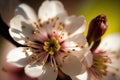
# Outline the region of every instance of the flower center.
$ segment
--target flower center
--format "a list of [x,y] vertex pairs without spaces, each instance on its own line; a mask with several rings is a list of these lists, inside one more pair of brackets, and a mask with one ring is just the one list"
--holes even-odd
[[55,37],[53,37],[48,40],[49,41],[44,42],[44,44],[43,48],[48,54],[53,55],[54,55],[55,52],[59,51],[60,47],[60,45],[58,41]]

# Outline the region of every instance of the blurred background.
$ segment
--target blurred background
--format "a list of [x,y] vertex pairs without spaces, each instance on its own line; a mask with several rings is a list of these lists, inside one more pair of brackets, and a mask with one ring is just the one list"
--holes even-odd
[[[108,29],[103,38],[108,35],[113,33],[117,33],[120,32],[120,8],[119,10],[120,6],[120,0],[60,0],[63,4],[65,8],[68,12],[69,16],[70,15],[74,14],[79,16],[80,15],[84,15],[87,23],[87,28],[85,32],[85,36],[87,34],[88,26],[90,21],[95,17],[100,14],[105,14],[107,16],[108,22]],[[15,44],[14,46],[9,40],[10,36],[9,38],[8,32],[7,30],[9,26],[9,22],[10,20],[14,15],[14,10],[17,5],[21,3],[25,3],[33,7],[35,9],[36,13],[39,7],[43,1],[44,0],[18,0],[20,1],[16,0],[0,0],[0,18],[1,16],[0,25],[0,80],[11,80],[6,78],[8,77],[4,77],[7,76],[4,69],[2,68],[4,67],[6,63],[5,62],[5,57],[8,52],[12,49],[15,48]],[[8,39],[5,39],[6,38]]]

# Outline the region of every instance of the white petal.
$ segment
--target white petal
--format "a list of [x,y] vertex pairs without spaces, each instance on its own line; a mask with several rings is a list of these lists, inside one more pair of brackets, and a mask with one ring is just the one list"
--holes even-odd
[[82,70],[81,71],[82,65],[83,64],[81,64],[79,59],[75,56],[71,55],[66,56],[68,57],[62,58],[61,58],[60,62],[61,62],[60,66],[61,65],[60,69],[65,73],[68,75],[73,76],[80,74]]
[[73,36],[80,33],[83,33],[86,27],[86,21],[85,21],[83,16],[78,17],[74,16],[69,16],[71,17],[66,18],[65,22],[66,28],[65,26],[66,33],[67,31],[70,35],[71,33],[71,36]]
[[76,56],[80,61],[84,61],[83,60],[89,52],[90,51],[88,47],[83,47],[85,48],[78,48],[80,49],[72,48],[76,50],[74,51],[72,50],[71,49],[70,54]]
[[27,21],[24,17],[20,15],[17,15],[11,19],[10,22],[10,26],[11,28],[15,28],[19,30],[23,30],[21,29],[22,23],[22,22],[26,22]]
[[[120,68],[120,48],[118,52],[114,51],[113,52],[111,51],[112,52],[109,51],[105,54],[109,56],[108,57],[111,59],[111,63],[107,63],[106,66],[107,64],[107,71],[108,73],[106,77],[111,76],[112,76],[116,78],[116,80],[120,80],[120,70],[119,72]],[[111,74],[115,74],[116,75],[111,75]],[[117,78],[118,78],[119,79],[117,79]]]
[[43,68],[43,66],[38,64],[32,65],[28,64],[30,65],[25,66],[25,70],[24,68],[26,75],[27,75],[33,78],[41,76],[43,72],[44,72],[42,68]]
[[90,53],[92,52],[88,52],[88,54],[85,54],[85,63],[87,67],[91,67],[91,66],[93,63],[93,55]]
[[[29,63],[30,61],[31,60],[27,57],[26,56],[25,52],[24,51],[25,48],[20,47],[15,49],[14,49],[7,54],[7,56],[6,61],[11,64],[18,67],[23,67]],[[28,55],[31,55],[33,53],[28,52]]]
[[33,78],[37,77],[39,80],[49,80],[47,79],[52,80],[56,80],[58,72],[59,71],[55,70],[55,68],[50,66],[50,64],[49,63],[44,65],[45,66],[41,65],[39,64],[41,63],[38,63],[34,65],[27,65],[25,68],[25,73],[29,76]]
[[81,34],[77,34],[73,36],[69,36],[67,39],[67,40],[72,41],[73,41],[79,45],[80,47],[84,47],[88,45],[86,44],[88,44],[86,39],[84,35],[83,34],[82,32]]
[[33,40],[33,36],[32,32],[34,29],[34,27],[28,23],[26,21],[23,17],[23,16],[18,15],[14,17],[10,22],[10,27],[9,32],[13,39],[19,43],[22,44],[24,44],[25,40],[26,37],[30,39],[28,40]]
[[75,76],[70,77],[73,79],[71,80],[87,80],[87,76],[88,76],[87,72],[83,72],[85,73]]
[[23,16],[24,18],[32,21],[37,21],[37,17],[34,10],[29,6],[26,4],[20,4],[16,9],[16,14],[19,15]]
[[62,44],[63,48],[63,49],[66,53],[68,56],[70,54],[76,56],[78,58],[79,58],[80,61],[83,61],[86,56],[90,51],[89,47],[88,46],[88,45],[81,46],[81,44],[79,47],[79,44],[74,43],[76,42],[69,41],[67,41]]
[[66,11],[65,11],[63,6],[61,2],[56,0],[52,1],[47,1],[49,0],[45,1],[44,1],[39,9],[38,14],[39,18],[40,18],[44,21],[45,21],[49,18],[52,18],[60,15],[61,17],[61,15],[65,16],[66,15]]
[[104,39],[103,40],[100,45],[99,48],[99,49],[106,50],[116,51],[120,51],[120,33],[114,33],[116,34],[112,34],[108,36]]
[[44,72],[40,77],[39,75],[39,80],[56,80],[58,74],[58,70],[57,70],[53,67],[51,67],[51,65],[49,63],[45,65],[43,69],[44,71]]

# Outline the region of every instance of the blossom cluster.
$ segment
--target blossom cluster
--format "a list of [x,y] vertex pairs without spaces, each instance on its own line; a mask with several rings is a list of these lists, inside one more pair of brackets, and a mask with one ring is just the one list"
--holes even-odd
[[[90,26],[87,37],[84,36],[84,32],[86,28],[86,22],[84,18],[84,16],[74,16],[76,15],[69,16],[64,8],[63,4],[59,1],[55,0],[56,1],[44,1],[38,11],[38,14],[35,13],[34,9],[29,6],[28,5],[23,3],[18,6],[15,11],[15,16],[11,19],[9,32],[12,38],[17,42],[23,46],[14,49],[8,53],[6,60],[9,63],[17,67],[21,67],[24,68],[25,74],[30,77],[33,78],[38,78],[38,80],[55,80],[59,77],[63,77],[69,76],[71,80],[104,80],[109,77],[106,76],[111,76],[111,75],[118,80],[120,79],[119,75],[120,71],[120,65],[118,60],[120,60],[119,56],[120,50],[118,45],[120,45],[119,41],[120,39],[120,35],[113,35],[111,39],[111,36],[107,38],[101,42],[101,37],[105,32],[108,26],[106,18],[104,15],[97,16],[92,22],[91,20]],[[113,44],[113,39],[117,40],[115,44]],[[93,46],[91,43],[94,42]]]

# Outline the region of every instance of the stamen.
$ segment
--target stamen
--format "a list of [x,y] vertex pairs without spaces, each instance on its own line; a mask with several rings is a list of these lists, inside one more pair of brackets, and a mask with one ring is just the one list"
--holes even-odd
[[67,51],[67,53],[72,53],[69,51]]
[[53,57],[53,61],[55,68],[55,70],[58,70],[56,62],[54,57],[52,56]]
[[37,28],[39,28],[39,25],[35,22],[34,21],[34,26]]
[[34,36],[35,35],[35,31],[33,30],[31,30],[31,32]]
[[47,61],[49,55],[47,53],[42,62],[42,66],[43,64],[44,66]]
[[79,46],[82,48],[84,48],[84,46]]
[[71,35],[70,31],[69,33],[68,31],[68,35]]
[[64,62],[64,59],[68,57],[68,55],[66,55],[62,57],[62,61]]
[[59,24],[58,30],[62,31],[64,29],[64,25],[61,21]]
[[96,72],[95,73],[97,77],[104,76],[107,74],[107,67],[108,69],[107,63],[110,63],[111,61],[109,57],[105,56],[98,55],[94,55],[93,59],[93,63],[92,67],[94,71],[92,72]]
[[29,57],[28,52],[27,53],[28,48],[26,48],[22,51],[25,53],[26,57]]
[[75,51],[75,49],[72,49],[72,51]]
[[54,20],[54,18],[51,18],[52,23]]
[[30,64],[32,65],[40,61],[42,62],[42,66],[44,61],[44,65],[46,63],[48,56],[47,58],[47,54],[43,53],[38,54],[34,53],[31,58],[33,59],[33,62]]
[[45,24],[49,24],[49,20],[45,22],[47,23]]
[[56,17],[56,20],[59,20],[59,17]]
[[79,47],[77,44],[75,47]]
[[54,57],[50,56],[50,59],[51,67],[54,67],[54,64],[52,58]]
[[54,29],[56,24],[55,25],[55,22],[52,26]]
[[22,26],[22,29],[25,29],[26,27],[27,26]]
[[38,22],[39,23],[41,23],[41,19],[39,17]]
[[57,32],[53,31],[54,34]]

